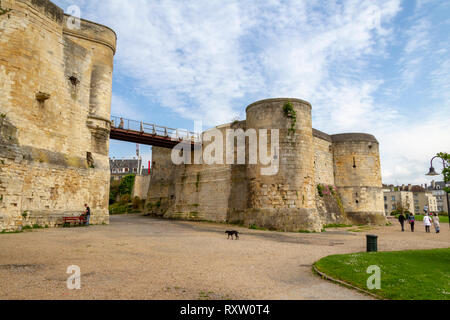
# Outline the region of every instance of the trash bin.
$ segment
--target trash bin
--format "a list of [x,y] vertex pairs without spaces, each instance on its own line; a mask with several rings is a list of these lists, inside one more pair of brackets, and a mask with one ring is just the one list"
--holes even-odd
[[377,244],[378,236],[376,235],[367,235],[367,252],[377,252],[378,250]]

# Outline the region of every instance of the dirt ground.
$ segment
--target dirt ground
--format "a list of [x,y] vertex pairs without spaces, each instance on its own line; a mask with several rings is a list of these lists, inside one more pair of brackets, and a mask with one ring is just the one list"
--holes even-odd
[[[379,250],[385,251],[411,249],[443,248],[450,247],[450,233],[448,225],[443,224],[441,234],[426,234],[420,222],[416,225],[417,233],[401,232],[398,222],[389,227],[372,228],[331,229],[321,234],[282,233],[252,230],[217,224],[158,220],[137,215],[111,216],[111,225],[82,228],[37,230],[18,234],[0,234],[0,299],[153,299],[256,299],[295,299],[370,299],[370,297],[326,281],[313,274],[311,269],[314,262],[325,256],[342,253],[360,252],[365,250],[365,237],[367,233],[379,235]],[[67,268],[75,264],[81,268],[81,290],[68,290],[66,283],[68,277]],[[231,228],[242,232],[240,241],[227,240],[224,231]]]

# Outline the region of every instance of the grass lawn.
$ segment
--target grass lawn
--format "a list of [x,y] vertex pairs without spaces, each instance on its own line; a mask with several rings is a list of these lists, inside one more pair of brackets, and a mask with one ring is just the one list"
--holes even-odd
[[[447,216],[439,216],[439,217],[440,224],[447,223],[448,225],[449,221],[449,217]],[[424,215],[415,215],[415,219],[416,223],[417,221],[422,222],[424,217]],[[398,218],[398,215],[395,215],[396,218]]]
[[[449,220],[448,216],[439,216],[439,218],[440,224],[445,223],[449,224]],[[418,221],[423,221],[423,217],[425,216],[421,215],[417,215],[415,217],[417,222]]]
[[[315,264],[316,268],[320,271],[336,279],[342,280],[367,291],[372,292],[384,298],[398,300],[450,300],[450,248],[446,249],[422,250],[393,252],[362,253],[330,256],[322,259]],[[376,265],[380,267],[381,271],[381,290],[369,290],[367,287],[367,281],[371,274],[366,273],[368,266]]]

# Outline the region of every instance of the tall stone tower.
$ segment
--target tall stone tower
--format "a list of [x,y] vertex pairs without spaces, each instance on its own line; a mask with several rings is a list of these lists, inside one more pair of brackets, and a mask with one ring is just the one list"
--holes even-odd
[[[314,152],[311,107],[310,103],[297,99],[270,99],[254,103],[247,108],[247,129],[256,129],[258,136],[260,129],[279,130],[279,154],[272,154],[273,157],[279,157],[279,168],[276,175],[261,175],[262,165],[247,165],[247,177],[249,184],[248,211],[245,215],[247,220],[262,223],[265,227],[281,228],[285,225],[289,225],[294,229],[305,229],[320,230],[320,222],[317,213],[315,201]],[[273,147],[270,151],[274,153]]]
[[47,0],[2,0],[1,4],[4,14],[0,15],[0,210],[0,230],[15,230],[26,224],[55,225],[61,216],[81,214],[85,202],[91,206],[93,223],[109,222],[108,202],[109,188],[109,161],[108,157],[112,76],[116,39],[115,32],[104,26],[84,20],[79,21],[81,25],[71,24],[70,17],[64,15],[63,10]]
[[333,144],[334,167],[335,177],[335,185],[339,190],[347,216],[353,223],[360,224],[368,224],[366,223],[379,224],[385,222],[381,172],[379,149],[379,144],[374,135],[349,133],[351,134],[341,134],[332,136]]
[[[290,98],[260,100],[247,107],[247,119],[216,127],[222,133],[229,130],[244,130],[249,138],[246,142],[246,164],[181,165],[176,167],[170,160],[170,150],[153,148],[153,168],[149,193],[147,199],[148,214],[168,218],[228,222],[287,231],[321,231],[324,225],[340,223],[365,224],[382,224],[386,223],[382,193],[381,173],[378,141],[370,134],[350,133],[331,136],[312,128],[312,106],[306,101]],[[258,142],[267,131],[268,154],[279,165],[274,175],[261,171],[271,166],[262,162],[260,150],[257,165],[249,161],[250,142],[254,133],[250,131],[255,129]],[[274,148],[271,137],[275,129],[279,131],[278,148]],[[224,145],[233,145],[234,141],[227,141]]]

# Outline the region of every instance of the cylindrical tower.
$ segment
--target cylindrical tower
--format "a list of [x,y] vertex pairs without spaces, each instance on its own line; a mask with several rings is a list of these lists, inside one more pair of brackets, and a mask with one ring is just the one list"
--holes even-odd
[[340,134],[332,136],[333,143],[335,182],[342,199],[343,205],[348,219],[356,224],[385,224],[386,222],[382,189],[382,183],[379,150],[379,144],[377,140],[373,135],[358,133],[351,133],[347,134]]
[[[265,175],[262,169],[269,166],[261,164],[260,151],[258,157],[258,165],[247,164],[247,176],[249,183],[248,209],[245,218],[246,222],[253,223],[265,227],[290,231],[309,230],[320,231],[321,225],[317,212],[315,202],[314,175],[314,152],[311,113],[311,106],[308,102],[297,99],[287,99],[283,98],[265,100],[254,103],[247,108],[247,130],[256,129],[259,143],[261,139],[261,129],[268,129],[268,154],[272,157],[274,164],[278,164],[278,170],[272,175]],[[279,130],[279,147],[271,146],[271,137],[274,133],[273,130]]]

